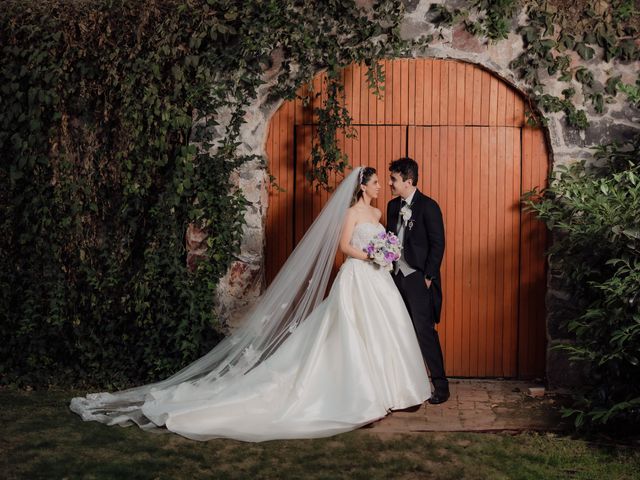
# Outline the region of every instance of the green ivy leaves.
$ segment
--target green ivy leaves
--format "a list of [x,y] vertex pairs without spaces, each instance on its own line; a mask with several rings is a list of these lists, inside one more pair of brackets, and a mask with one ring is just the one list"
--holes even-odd
[[589,60],[593,58],[595,54],[595,50],[584,42],[580,42],[575,45],[575,50],[580,56],[583,60]]
[[[154,2],[115,0],[105,2],[52,0],[47,2],[5,0],[0,21],[0,199],[0,334],[5,341],[0,347],[0,382],[16,381],[36,385],[60,382],[87,382],[95,385],[120,387],[167,376],[210,349],[220,339],[220,326],[212,307],[218,282],[236,256],[240,244],[246,201],[229,183],[232,171],[255,156],[240,154],[238,137],[248,108],[277,52],[284,60],[272,98],[290,97],[321,68],[337,69],[355,61],[368,61],[380,79],[374,60],[397,47],[401,1],[378,1],[368,15],[354,2],[189,0]],[[333,115],[346,115],[337,102],[330,105],[322,120],[326,133],[317,167],[347,161],[333,150],[335,126]],[[205,231],[207,251],[188,267],[184,233],[190,223]]]
[[[541,95],[545,89],[539,76],[544,71],[564,82],[571,82],[574,78],[585,86],[584,96],[593,106],[596,113],[603,113],[605,106],[612,98],[612,89],[603,89],[595,85],[592,72],[585,66],[572,71],[569,51],[574,51],[584,62],[597,60],[598,52],[602,52],[602,59],[607,62],[614,60],[625,62],[640,60],[640,49],[636,42],[640,15],[632,0],[616,0],[605,3],[594,0],[587,2],[587,7],[581,15],[568,14],[570,7],[541,0],[503,0],[499,1],[475,1],[469,11],[451,10],[442,5],[433,6],[431,12],[433,23],[447,25],[462,23],[473,34],[487,37],[492,40],[506,38],[516,11],[520,8],[526,8],[528,18],[525,24],[520,26],[517,31],[523,38],[525,51],[512,61],[511,65],[529,85],[531,91],[540,102],[536,105],[544,112],[564,111],[569,125],[580,128],[586,128],[588,121],[585,113],[558,98],[556,102],[551,102],[547,94]],[[530,112],[532,122],[545,121],[534,112]],[[478,17],[477,23],[468,21],[469,16]],[[561,103],[566,107],[557,109]]]

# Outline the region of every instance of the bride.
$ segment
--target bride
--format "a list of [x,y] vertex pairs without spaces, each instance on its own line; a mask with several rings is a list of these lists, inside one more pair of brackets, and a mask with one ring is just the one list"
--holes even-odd
[[[389,273],[369,260],[364,248],[373,237],[386,229],[379,223],[381,212],[369,204],[378,196],[380,187],[375,169],[360,166],[345,178],[268,288],[245,318],[243,325],[204,356],[163,381],[113,393],[96,393],[72,399],[70,408],[84,419],[125,426],[135,423],[145,430],[157,430],[162,427],[194,440],[226,438],[255,442],[276,439],[325,437],[355,429],[383,417],[391,410],[403,409],[420,404],[430,397],[429,379],[409,315]],[[323,300],[338,245],[347,258],[341,267],[328,296]]]

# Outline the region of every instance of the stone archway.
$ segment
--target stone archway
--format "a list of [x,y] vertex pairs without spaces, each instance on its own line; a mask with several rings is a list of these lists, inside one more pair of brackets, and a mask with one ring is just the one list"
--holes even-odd
[[[216,297],[217,311],[224,322],[231,326],[241,317],[243,312],[263,290],[264,283],[260,280],[264,266],[264,250],[268,196],[268,177],[264,166],[257,160],[241,166],[234,182],[249,199],[241,253],[218,285]],[[433,2],[429,0],[405,2],[406,13],[401,25],[401,36],[406,39],[416,39],[425,35],[433,35],[434,39],[427,50],[413,52],[414,57],[445,58],[469,62],[482,67],[522,92],[527,90],[527,84],[511,69],[511,61],[524,51],[522,36],[513,29],[506,40],[497,43],[487,42],[468,33],[462,26],[434,28],[426,16]],[[622,140],[638,130],[634,111],[626,108],[624,100],[619,96],[614,102],[606,105],[605,113],[596,115],[588,110],[587,115],[591,124],[585,133],[567,126],[562,113],[548,113],[545,133],[548,139],[548,155],[552,158],[553,166],[565,164],[590,157],[589,147],[615,140]],[[566,304],[571,295],[564,290],[551,274],[548,281],[546,330],[548,335],[545,373],[548,385],[552,387],[570,386],[580,382],[581,372],[570,363],[565,352],[552,348],[555,344],[573,341],[561,326],[566,317]],[[268,92],[277,81],[282,62],[278,51],[273,56],[274,66],[264,74],[265,83],[259,90],[257,98],[248,110],[246,123],[241,130],[242,150],[248,153],[266,157],[266,143],[270,119],[282,104],[268,101]],[[637,65],[632,62],[627,64],[617,63],[616,70],[627,83],[633,83],[637,75]],[[545,92],[558,95],[569,86],[565,82],[550,78],[545,80]],[[607,69],[601,69],[595,80],[603,84],[608,78]],[[577,66],[589,63],[573,54],[572,64]],[[211,141],[222,136],[223,129],[213,132]],[[580,85],[574,80],[571,84],[579,91]],[[361,4],[366,6],[370,2],[366,0]]]
[[[342,146],[354,165],[372,165],[385,177],[388,161],[400,156],[411,155],[421,164],[420,188],[438,201],[443,210],[448,241],[443,265],[444,319],[439,327],[448,370],[452,376],[483,377],[531,377],[544,375],[546,348],[544,300],[545,288],[544,229],[521,210],[519,201],[522,193],[536,186],[543,186],[548,172],[548,155],[542,131],[525,126],[523,98],[509,85],[477,66],[457,61],[430,59],[385,60],[387,76],[385,97],[380,101],[367,90],[364,68],[353,66],[344,71],[346,98],[358,136],[357,140],[341,138]],[[313,104],[305,108],[299,100],[283,104],[273,117],[266,149],[271,171],[285,191],[271,189],[266,229],[267,245],[265,257],[267,282],[271,280],[329,197],[325,192],[315,192],[304,179],[305,162],[309,156],[314,129]],[[382,211],[391,197],[388,185],[377,202]],[[314,81],[318,90],[323,78],[320,74]],[[335,267],[343,261],[338,254]]]

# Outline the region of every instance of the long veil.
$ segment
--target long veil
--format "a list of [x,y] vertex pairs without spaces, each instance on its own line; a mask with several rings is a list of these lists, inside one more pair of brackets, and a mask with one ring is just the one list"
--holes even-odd
[[166,396],[183,385],[191,387],[202,386],[209,396],[222,389],[236,378],[249,372],[275,352],[281,345],[323,300],[325,294],[339,241],[342,225],[358,181],[361,167],[357,167],[343,180],[330,199],[285,263],[271,284],[253,306],[241,323],[241,327],[224,339],[205,355],[168,378],[158,382],[111,393],[107,392],[89,394],[85,397],[76,397],[71,400],[70,409],[86,420],[95,420],[109,425],[118,424],[125,426],[134,422],[144,429],[152,429],[157,426],[142,413],[141,408],[145,401],[159,395]]

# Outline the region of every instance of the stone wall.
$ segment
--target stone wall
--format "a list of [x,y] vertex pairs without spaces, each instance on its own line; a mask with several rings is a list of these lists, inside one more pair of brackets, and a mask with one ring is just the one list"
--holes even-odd
[[[244,164],[236,171],[231,180],[235,187],[241,190],[248,203],[245,215],[246,223],[243,228],[243,237],[239,254],[219,283],[216,296],[216,309],[226,329],[233,330],[246,312],[264,289],[264,254],[269,179],[266,168],[267,160],[265,150],[270,118],[282,104],[282,100],[275,102],[267,100],[269,91],[275,84],[282,60],[278,51],[272,58],[273,67],[265,73],[265,83],[259,88],[256,100],[247,110],[244,123],[241,129],[239,153],[259,155],[264,161],[255,160]],[[223,133],[224,121],[219,121],[219,136]]]
[[[218,291],[218,309],[231,328],[264,287],[263,250],[265,239],[265,219],[268,205],[266,169],[256,161],[242,166],[234,180],[250,202],[241,253],[221,282]],[[430,21],[428,12],[432,3],[444,3],[419,0],[405,0],[406,13],[401,30],[403,37],[408,39],[430,34],[435,38],[425,52],[414,52],[414,56],[456,59],[480,65],[523,93],[527,88],[510,67],[510,62],[523,51],[523,41],[519,34],[511,33],[508,39],[495,43],[488,43],[467,33],[462,27],[437,29]],[[621,140],[638,131],[640,112],[627,106],[620,94],[613,103],[605,104],[604,114],[597,114],[582,96],[581,85],[574,81],[576,107],[586,108],[590,125],[585,132],[566,126],[562,113],[546,115],[549,121],[546,131],[552,167],[590,157],[589,147],[613,140]],[[547,358],[547,380],[551,388],[566,386],[579,382],[580,372],[575,368],[571,368],[563,353],[551,349],[555,344],[569,337],[559,326],[571,308],[571,295],[560,288],[555,280],[559,273],[550,267],[547,298],[548,315],[547,328],[549,348]],[[275,81],[279,65],[278,59],[274,57],[274,66],[266,75],[267,82],[262,88],[256,102],[248,109],[247,120],[241,134],[242,148],[247,152],[264,156],[269,120],[281,103],[268,104],[266,94]],[[585,61],[574,54],[572,68],[585,64],[593,71],[596,83],[604,84],[612,74],[621,75],[624,83],[635,83],[640,65],[636,63],[603,62],[597,52],[593,60]],[[569,84],[542,76],[547,92],[558,96]],[[523,12],[514,22],[512,32],[525,20]],[[467,2],[448,2],[449,7],[461,6]],[[361,0],[363,7],[373,2]]]

